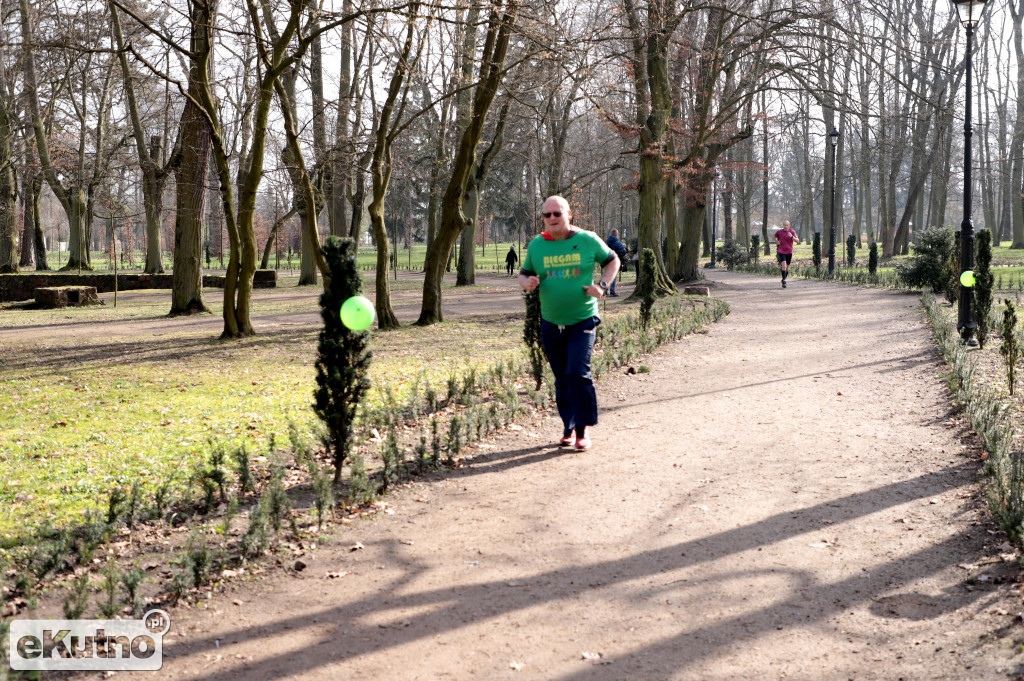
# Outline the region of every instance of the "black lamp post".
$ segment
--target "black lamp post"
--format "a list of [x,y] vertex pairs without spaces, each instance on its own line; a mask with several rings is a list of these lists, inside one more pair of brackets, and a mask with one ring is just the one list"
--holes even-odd
[[712,187],[713,195],[711,249],[711,256],[709,268],[716,268],[716,249],[717,227],[717,180],[720,174],[716,169],[714,174]]
[[836,240],[835,223],[835,195],[836,173],[836,152],[840,134],[834,126],[829,134],[829,138],[831,146],[831,194],[830,207],[831,211],[830,224],[830,230],[828,270],[830,276],[834,274],[835,266],[835,244]]
[[[963,203],[964,215],[961,225],[961,273],[973,270],[974,262],[974,231],[971,216],[971,177],[972,97],[972,55],[974,28],[980,19],[985,5],[986,0],[952,0],[957,10],[961,22],[966,30],[965,114],[964,135],[965,142],[964,155],[964,196]],[[977,326],[974,318],[973,307],[973,288],[963,284],[961,279],[957,328],[964,342],[972,346],[978,345],[974,333]]]

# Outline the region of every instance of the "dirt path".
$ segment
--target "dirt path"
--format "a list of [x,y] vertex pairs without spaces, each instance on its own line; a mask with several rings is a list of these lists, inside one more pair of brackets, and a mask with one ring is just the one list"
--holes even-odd
[[[388,512],[337,531],[337,541],[306,556],[306,570],[233,585],[198,608],[172,611],[172,644],[160,679],[351,679],[393,681],[420,679],[640,680],[681,679],[1013,679],[1024,672],[1024,625],[1013,618],[1021,608],[1016,565],[985,521],[976,481],[979,466],[953,426],[939,362],[914,296],[796,281],[784,292],[775,280],[715,272],[716,293],[731,303],[733,312],[708,332],[680,341],[649,361],[652,374],[610,377],[599,386],[604,411],[592,451],[577,454],[552,447],[560,429],[550,418],[492,440],[471,464],[441,479],[416,483],[387,499]],[[116,677],[152,679],[152,673]]]

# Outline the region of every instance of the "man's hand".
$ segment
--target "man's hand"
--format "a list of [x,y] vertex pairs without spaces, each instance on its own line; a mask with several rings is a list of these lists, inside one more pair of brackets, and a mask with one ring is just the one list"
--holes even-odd
[[600,286],[596,284],[591,285],[582,287],[588,296],[594,297],[599,299],[604,297],[604,290]]
[[539,286],[540,282],[539,276],[534,275],[528,276],[520,274],[519,279],[519,283],[524,290],[531,291],[535,290]]

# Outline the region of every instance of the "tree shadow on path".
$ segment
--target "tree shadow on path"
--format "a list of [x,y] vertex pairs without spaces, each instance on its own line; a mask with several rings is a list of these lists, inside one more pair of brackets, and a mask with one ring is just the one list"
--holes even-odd
[[[311,677],[321,668],[545,604],[579,597],[603,588],[643,580],[648,594],[673,587],[675,570],[691,568],[821,530],[825,520],[834,525],[970,484],[978,465],[968,461],[919,476],[794,511],[787,511],[744,526],[607,561],[540,572],[513,585],[502,579],[448,588],[405,591],[430,569],[403,556],[397,542],[388,539],[376,546],[404,570],[401,578],[363,598],[338,606],[281,618],[267,624],[233,630],[229,643],[279,637],[309,628],[308,636],[317,638],[298,655],[291,651],[262,658],[246,677],[267,679]],[[588,666],[579,672],[560,677],[560,681],[633,678],[666,678],[674,672],[720,654],[735,643],[740,626],[746,638],[766,633],[791,620],[795,611],[806,613],[799,626],[820,622],[850,607],[877,599],[892,591],[894,582],[908,584],[948,568],[949,555],[969,555],[980,548],[978,539],[959,534],[907,556],[881,561],[854,576],[826,583],[801,570],[752,567],[733,576],[771,570],[792,579],[787,593],[771,604],[739,616],[716,620],[694,628],[680,621],[678,634],[635,650],[614,661],[613,667]],[[986,595],[984,591],[953,590],[934,600],[932,616],[962,608]],[[200,655],[216,646],[213,635],[176,643],[171,649],[174,658]],[[367,623],[392,610],[404,612],[402,627],[382,627]],[[722,577],[706,576],[708,569],[686,583],[688,589]],[[641,676],[629,676],[634,670],[645,670]],[[219,673],[196,677],[214,679]],[[656,661],[658,671],[648,667]]]

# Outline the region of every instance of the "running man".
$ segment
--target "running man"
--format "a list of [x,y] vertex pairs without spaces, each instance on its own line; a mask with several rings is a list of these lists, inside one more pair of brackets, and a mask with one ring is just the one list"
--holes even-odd
[[796,231],[791,228],[791,224],[789,220],[785,220],[781,229],[776,231],[774,237],[777,243],[777,259],[781,269],[782,285],[782,289],[787,287],[786,281],[792,258],[794,244],[799,244],[800,241]]
[[[556,403],[564,427],[559,446],[574,446],[579,451],[592,446],[588,427],[598,424],[598,406],[591,368],[591,358],[596,328],[601,321],[598,315],[598,300],[604,296],[619,270],[619,258],[596,234],[571,225],[572,214],[566,199],[553,195],[543,203],[542,213],[545,231],[530,241],[518,279],[522,288],[528,291],[539,289],[541,309],[541,332],[544,351],[555,377]],[[595,263],[602,268],[600,279],[594,283]]]

